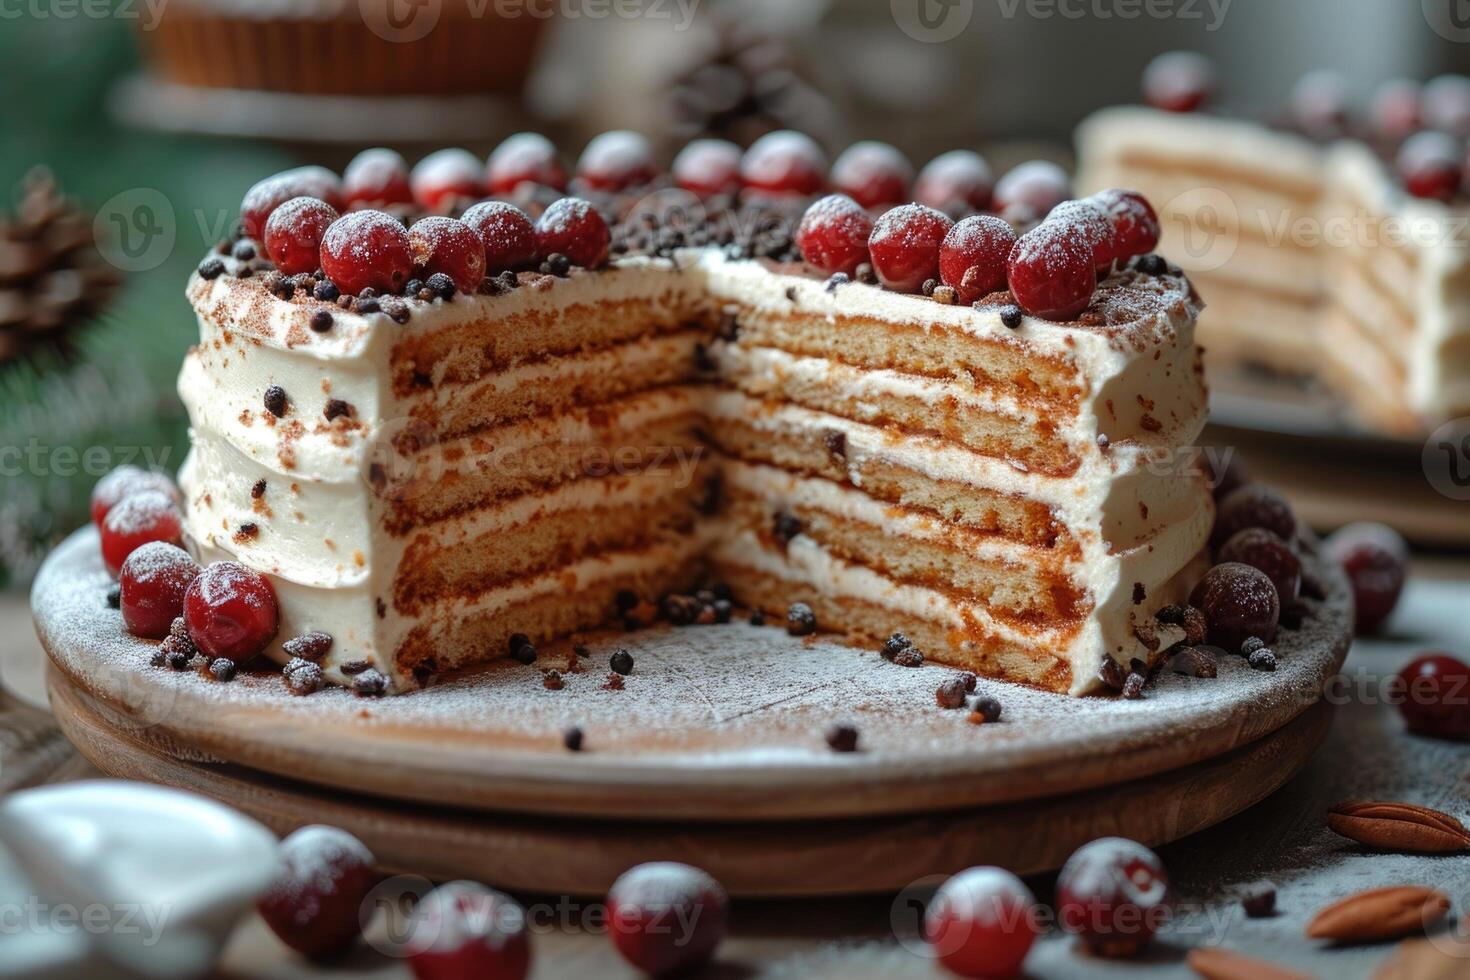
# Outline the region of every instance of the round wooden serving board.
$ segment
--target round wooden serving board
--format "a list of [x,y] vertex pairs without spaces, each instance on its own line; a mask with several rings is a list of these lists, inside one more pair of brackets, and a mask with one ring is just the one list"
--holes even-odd
[[[277,673],[246,674],[227,684],[149,666],[154,644],[125,635],[119,614],[104,603],[109,579],[100,562],[94,530],[70,537],[45,563],[32,593],[38,631],[57,674],[54,690],[76,692],[76,703],[120,739],[174,759],[231,765],[320,787],[440,807],[640,821],[827,820],[986,807],[1074,794],[1166,773],[1187,789],[1206,760],[1220,760],[1282,729],[1276,751],[1297,757],[1303,748],[1278,745],[1301,727],[1283,729],[1317,701],[1347,652],[1350,603],[1341,574],[1308,561],[1330,593],[1298,631],[1284,631],[1275,646],[1281,665],[1275,673],[1252,672],[1240,658],[1223,657],[1218,679],[1198,679],[1162,671],[1143,699],[1072,698],[981,680],[981,690],[1000,699],[1005,712],[1000,723],[972,726],[963,711],[938,709],[933,694],[946,668],[902,668],[866,650],[790,638],[783,630],[736,625],[663,629],[589,639],[593,652],[558,692],[541,685],[541,668],[566,668],[568,652],[545,651],[532,667],[508,662],[404,696],[366,701],[338,688],[299,698],[286,693]],[[617,645],[631,650],[637,663],[622,691],[603,690],[608,654]],[[861,751],[845,755],[828,750],[823,733],[836,722],[853,723],[861,733]],[[1217,820],[1259,798],[1270,780],[1253,777],[1211,811]],[[585,731],[585,751],[564,749],[561,734],[573,724]]]

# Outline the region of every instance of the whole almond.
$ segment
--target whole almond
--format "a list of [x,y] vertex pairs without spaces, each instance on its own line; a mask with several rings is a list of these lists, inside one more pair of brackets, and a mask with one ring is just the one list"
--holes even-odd
[[1398,938],[1422,931],[1444,916],[1450,905],[1449,898],[1442,893],[1428,887],[1408,885],[1369,890],[1352,895],[1322,909],[1307,926],[1306,934],[1309,938],[1326,939],[1344,943],[1371,942]]
[[1422,853],[1450,853],[1470,849],[1470,833],[1459,820],[1443,812],[1412,804],[1393,802],[1365,802],[1353,801],[1337,805],[1328,812],[1326,820],[1328,827],[1337,834],[1374,848],[1401,852]]
[[1200,947],[1191,950],[1186,957],[1186,964],[1205,980],[1311,980],[1309,975],[1283,968],[1265,961],[1217,947]]

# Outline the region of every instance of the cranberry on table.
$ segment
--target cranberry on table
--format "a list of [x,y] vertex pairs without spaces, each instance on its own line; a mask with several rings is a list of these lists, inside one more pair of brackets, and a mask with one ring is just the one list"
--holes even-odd
[[862,141],[852,145],[837,158],[831,169],[831,182],[834,190],[847,195],[865,208],[896,205],[909,200],[909,187],[914,178],[913,166],[899,150],[888,144],[876,141]]
[[756,141],[744,154],[741,165],[741,176],[747,187],[773,194],[815,195],[826,186],[828,163],[825,154],[816,142],[804,134],[787,130],[767,134]]
[[1045,218],[1053,208],[1071,196],[1071,182],[1064,170],[1050,161],[1033,160],[1021,164],[1005,174],[995,186],[992,208],[1003,215],[1015,214],[1035,220]]
[[1158,856],[1138,842],[1114,836],[1093,841],[1078,849],[1064,865],[1057,880],[1056,895],[1059,923],[1066,932],[1077,935],[1092,952],[1106,956],[1130,956],[1141,950],[1170,916],[1170,882],[1166,871]]
[[365,204],[380,206],[414,203],[407,163],[399,153],[390,149],[378,147],[362,151],[347,166],[342,176],[344,205]]
[[100,527],[111,508],[128,496],[147,490],[154,490],[166,493],[176,504],[180,499],[179,491],[170,477],[162,472],[146,470],[133,465],[121,465],[102,477],[94,486],[90,500],[90,511],[93,522]]
[[1114,246],[1111,260],[1126,260],[1135,256],[1151,253],[1156,249],[1161,235],[1161,229],[1158,216],[1150,203],[1140,192],[1112,187],[1088,198],[1098,205],[1112,225]]
[[338,211],[326,202],[314,198],[300,197],[286,202],[277,208],[266,222],[264,233],[264,244],[271,260],[283,275],[309,274],[319,267],[321,242],[327,230],[339,217]]
[[727,932],[729,900],[723,888],[706,872],[687,865],[671,862],[654,862],[637,866],[622,874],[614,883],[607,896],[607,917],[613,944],[626,961],[649,974],[660,976],[692,968],[710,959]]
[[1353,591],[1355,606],[1355,629],[1360,634],[1371,634],[1379,629],[1396,607],[1406,581],[1409,550],[1403,538],[1391,528],[1381,524],[1365,522],[1345,526],[1330,536],[1323,544],[1323,555],[1341,566],[1346,573]]
[[1443,132],[1425,131],[1410,136],[1400,148],[1396,158],[1396,170],[1407,191],[1415,197],[1451,201],[1459,192],[1462,180],[1463,149],[1459,141]]
[[874,221],[865,209],[851,198],[841,194],[832,194],[818,200],[807,209],[797,230],[796,242],[807,262],[828,274],[840,272],[852,276],[857,266],[869,259],[868,243],[874,227]]
[[485,252],[485,272],[492,275],[504,271],[516,271],[530,267],[537,258],[535,227],[529,216],[513,205],[503,201],[487,201],[474,205],[465,212],[460,220],[479,234]]
[[613,192],[650,183],[658,174],[652,144],[642,134],[626,130],[616,130],[603,133],[595,137],[587,144],[577,164],[577,176],[586,186],[596,190]]
[[188,553],[176,545],[161,541],[153,541],[136,548],[122,564],[119,576],[119,606],[126,629],[135,636],[159,639],[168,636],[172,622],[183,613],[186,592],[193,580],[202,570]]
[[1015,301],[1026,313],[1043,318],[1062,321],[1072,320],[1087,308],[1091,302],[1096,286],[1093,242],[1082,228],[1059,221],[1045,221],[1016,240],[1007,260],[1007,281]]
[[320,264],[327,277],[345,294],[356,294],[369,287],[383,293],[398,293],[413,274],[413,257],[408,233],[401,222],[387,213],[373,210],[359,210],[343,215],[326,230],[320,249]]
[[192,581],[186,593],[184,617],[190,637],[201,652],[209,659],[224,657],[242,666],[263,651],[275,637],[278,629],[278,607],[273,589],[262,575],[236,562],[218,562],[210,565]]
[[465,222],[441,216],[431,216],[419,220],[408,231],[416,277],[427,280],[432,274],[441,273],[450,277],[461,292],[473,292],[483,280],[486,269],[486,250],[480,235]]
[[558,190],[565,190],[567,180],[566,173],[555,145],[542,134],[531,132],[521,132],[508,137],[492,152],[487,165],[487,176],[490,193],[498,195],[510,194],[523,184],[536,184]]
[[117,576],[126,560],[136,549],[150,542],[164,542],[178,546],[182,541],[182,517],[173,497],[161,490],[145,490],[130,495],[109,510],[103,520],[100,531],[101,551],[104,563],[111,574]]
[[456,199],[481,197],[482,191],[483,166],[478,158],[463,148],[446,148],[432,153],[421,160],[413,169],[410,176],[410,183],[414,200],[427,210],[443,210]]
[[718,139],[698,139],[687,144],[675,158],[671,166],[671,174],[677,186],[700,196],[737,192],[741,187],[740,166],[742,154],[740,147],[730,141]]
[[1017,239],[1016,233],[1010,224],[993,215],[974,215],[959,222],[950,229],[940,247],[939,270],[942,281],[956,290],[961,303],[970,304],[987,294],[1006,288],[1007,259]]
[[1267,644],[1273,642],[1277,634],[1281,606],[1277,588],[1264,572],[1239,562],[1229,562],[1212,567],[1191,592],[1189,603],[1205,615],[1209,642],[1233,653],[1238,653],[1247,639],[1257,638]]
[[279,875],[258,902],[258,910],[266,923],[284,943],[306,956],[321,957],[344,950],[361,935],[363,902],[379,881],[371,852],[355,837],[335,827],[312,825],[296,830],[282,841],[279,852],[281,861]]
[[1295,537],[1297,522],[1289,503],[1278,493],[1260,484],[1247,484],[1220,498],[1212,539],[1216,547],[1241,530],[1251,527],[1260,527],[1271,531],[1284,541],[1292,541]]
[[973,867],[950,878],[939,888],[925,914],[924,935],[939,963],[957,976],[993,980],[1020,976],[1025,959],[1040,931],[1033,894],[1018,877],[998,867]]
[[915,184],[914,197],[917,202],[948,213],[985,210],[990,208],[994,189],[994,178],[988,162],[978,154],[967,150],[953,150],[934,158],[921,171]]
[[901,292],[918,292],[925,281],[938,278],[940,249],[954,222],[938,210],[917,204],[908,204],[887,211],[875,223],[868,244],[872,264],[879,280],[890,289]]
[[425,896],[416,913],[417,920],[408,942],[410,966],[417,980],[523,980],[529,972],[531,958],[530,939],[524,910],[508,895],[474,882],[454,881],[440,886]]
[[1421,109],[1422,88],[1417,81],[1401,78],[1387,80],[1376,90],[1370,102],[1369,117],[1374,133],[1381,138],[1393,142],[1398,142],[1408,137],[1422,128],[1423,120]]
[[341,184],[336,174],[320,166],[305,166],[283,172],[259,181],[246,192],[241,205],[242,230],[247,237],[260,240],[267,221],[276,208],[294,198],[301,197],[318,198],[340,211],[343,204]]
[[536,240],[538,252],[544,257],[557,253],[564,255],[575,265],[590,269],[600,267],[607,258],[611,235],[605,219],[589,202],[579,198],[567,197],[559,200],[546,209],[536,223]]
[[1186,51],[1175,51],[1162,54],[1153,59],[1145,69],[1142,80],[1142,90],[1146,102],[1153,107],[1173,112],[1191,112],[1203,106],[1213,95],[1215,84],[1215,72],[1213,64],[1200,53]]
[[1426,653],[1410,661],[1397,675],[1400,714],[1411,732],[1443,739],[1470,740],[1470,665],[1445,653]]
[[1217,557],[1221,563],[1236,562],[1249,565],[1265,573],[1276,587],[1282,608],[1290,606],[1299,596],[1302,572],[1300,559],[1287,543],[1266,528],[1253,527],[1244,529],[1231,536],[1220,549]]

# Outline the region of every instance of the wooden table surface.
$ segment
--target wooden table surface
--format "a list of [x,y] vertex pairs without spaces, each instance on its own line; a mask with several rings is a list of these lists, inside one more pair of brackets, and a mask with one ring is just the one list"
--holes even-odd
[[[1031,977],[1194,977],[1182,960],[1189,947],[1215,943],[1314,975],[1338,980],[1372,976],[1395,950],[1393,945],[1333,949],[1303,938],[1303,924],[1322,906],[1353,891],[1381,885],[1419,883],[1440,887],[1452,897],[1456,917],[1470,915],[1470,858],[1372,854],[1326,831],[1321,820],[1327,807],[1346,799],[1397,799],[1437,807],[1470,822],[1470,746],[1406,736],[1395,709],[1384,702],[1379,683],[1419,650],[1437,648],[1470,657],[1470,561],[1421,561],[1386,637],[1356,643],[1334,697],[1339,706],[1332,732],[1321,751],[1298,777],[1249,812],[1161,850],[1177,888],[1181,910],[1145,962],[1110,964],[1079,958],[1063,936],[1041,940],[1026,963]],[[834,901],[737,903],[732,936],[707,976],[725,978],[762,976],[933,977],[939,973],[913,940],[915,924],[906,895]],[[521,895],[534,915],[534,978],[635,976],[612,953],[605,936],[578,926],[584,911],[550,896]],[[281,945],[257,917],[243,922],[227,947],[219,975],[232,978],[408,977],[405,967],[367,947],[329,967],[311,967]],[[23,699],[44,704],[41,652],[32,635],[24,596],[0,595],[0,683]],[[1245,919],[1231,890],[1263,879],[1277,885],[1279,915],[1269,919]],[[56,775],[60,780],[96,775],[82,764],[69,764]],[[1052,880],[1045,876],[1028,882],[1044,902],[1050,898]],[[1470,976],[1469,958],[1452,971],[1442,976]]]

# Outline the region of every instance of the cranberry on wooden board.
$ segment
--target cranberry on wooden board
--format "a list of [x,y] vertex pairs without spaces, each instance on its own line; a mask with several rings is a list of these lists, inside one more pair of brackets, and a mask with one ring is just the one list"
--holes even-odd
[[828,164],[826,156],[817,143],[805,134],[787,130],[766,134],[751,145],[742,158],[741,175],[746,187],[772,194],[814,195],[826,186]]
[[880,217],[874,225],[868,244],[873,268],[879,279],[887,288],[901,292],[918,292],[925,281],[938,278],[940,249],[953,223],[945,214],[922,205],[910,204],[891,209]]
[[165,493],[177,504],[181,499],[179,491],[171,478],[162,472],[146,470],[130,465],[121,465],[102,477],[94,486],[90,500],[90,512],[93,522],[100,527],[109,510],[127,496],[147,490],[155,490]]
[[1397,706],[1409,730],[1417,734],[1446,739],[1470,740],[1470,665],[1446,653],[1432,652],[1415,657],[1397,674],[1395,696],[1400,699]]
[[153,541],[142,545],[133,551],[122,564],[119,576],[119,607],[126,628],[132,635],[159,640],[168,635],[173,621],[182,614],[188,587],[202,570],[188,553],[176,545],[162,541]]
[[1211,540],[1218,547],[1236,533],[1250,527],[1260,527],[1269,530],[1285,541],[1292,542],[1295,537],[1297,522],[1291,506],[1280,494],[1260,484],[1247,484],[1220,498]]
[[986,210],[990,208],[994,189],[994,177],[988,162],[978,154],[967,150],[953,150],[934,158],[921,171],[915,184],[914,197],[916,202],[949,213]]
[[188,587],[185,602],[185,619],[190,638],[207,658],[225,657],[240,665],[245,664],[265,649],[275,637],[278,626],[278,607],[274,592],[268,581],[258,573],[236,562],[217,562],[208,566]]
[[719,139],[701,139],[692,141],[681,150],[672,163],[671,174],[678,187],[702,196],[739,191],[742,184],[740,173],[742,151],[735,143]]
[[400,221],[381,211],[361,210],[348,213],[330,226],[323,238],[320,252],[321,268],[343,293],[356,294],[369,287],[383,293],[398,293],[413,274],[413,258],[408,233]]
[[728,924],[728,897],[719,883],[701,869],[673,862],[654,862],[636,866],[617,878],[607,895],[607,915],[613,944],[626,961],[651,975],[660,976],[690,969],[709,960],[726,933]]
[[107,512],[100,530],[101,553],[108,571],[115,576],[119,573],[126,559],[138,548],[147,543],[160,541],[175,545],[182,544],[182,517],[173,497],[160,490],[143,490],[125,498]]
[[909,188],[914,179],[913,166],[899,150],[888,144],[876,141],[862,141],[852,145],[840,155],[832,165],[831,182],[834,190],[847,195],[865,208],[897,205],[909,200]]
[[1302,569],[1300,559],[1287,543],[1266,528],[1253,527],[1241,530],[1230,537],[1220,549],[1217,556],[1220,563],[1237,562],[1251,566],[1265,573],[1275,586],[1283,609],[1294,603],[1300,592]]
[[983,296],[1005,288],[1007,259],[1018,237],[1010,224],[993,215],[974,215],[959,222],[950,229],[940,247],[939,270],[942,281],[956,290],[960,303],[971,304]]
[[521,184],[535,184],[561,191],[565,190],[567,181],[566,173],[555,145],[540,133],[522,132],[508,137],[492,152],[487,165],[487,176],[490,193],[498,195],[512,194]]
[[267,252],[278,271],[285,275],[309,274],[319,267],[321,242],[327,230],[339,217],[337,210],[330,205],[316,198],[298,197],[286,202],[277,208],[266,222],[264,233],[264,242]]
[[277,207],[294,198],[307,197],[319,199],[340,211],[343,205],[340,180],[335,173],[318,166],[305,166],[280,173],[259,181],[246,192],[241,205],[241,224],[245,236],[259,241],[264,233],[266,222]]
[[310,825],[291,833],[280,845],[281,866],[278,876],[256,906],[265,922],[284,943],[306,956],[321,957],[341,951],[361,936],[362,905],[379,880],[372,853],[355,837],[342,830],[324,825]]
[[1143,96],[1150,106],[1172,112],[1191,112],[1201,107],[1212,98],[1215,86],[1215,72],[1213,64],[1201,54],[1187,51],[1174,51],[1161,54],[1153,59],[1145,69],[1142,80]]
[[443,210],[455,200],[480,197],[483,192],[483,166],[480,159],[462,148],[444,148],[421,159],[410,174],[410,183],[414,199],[424,208],[432,211]]
[[1033,895],[1018,877],[998,867],[974,867],[949,878],[937,891],[925,914],[924,935],[937,961],[950,972],[961,977],[995,980],[1020,976],[1025,959],[1040,931]]
[[492,275],[506,271],[515,271],[530,267],[537,258],[535,225],[525,213],[513,205],[503,201],[487,201],[474,205],[463,213],[461,221],[479,234],[485,253],[485,273]]
[[1062,930],[1077,935],[1094,954],[1108,956],[1130,956],[1139,952],[1170,917],[1170,880],[1159,857],[1141,844],[1124,838],[1112,837],[1093,841],[1076,850],[1059,872],[1056,889],[1057,913]]
[[416,910],[416,921],[408,941],[408,962],[417,980],[523,980],[529,973],[532,953],[525,911],[508,895],[474,882],[452,881],[431,891]]
[[390,149],[378,147],[362,151],[347,166],[343,175],[343,194],[345,206],[350,207],[356,204],[368,204],[380,206],[414,203],[407,163],[399,153]]
[[859,264],[869,260],[868,242],[874,227],[873,219],[858,203],[845,195],[831,194],[818,200],[806,210],[796,234],[796,242],[806,261],[820,270],[829,274],[840,272],[852,276]]
[[1353,591],[1355,608],[1355,629],[1360,634],[1371,634],[1379,629],[1396,608],[1406,582],[1409,551],[1407,544],[1394,530],[1382,524],[1364,522],[1345,526],[1327,538],[1322,548],[1324,556],[1340,565],[1346,573]]
[[1232,653],[1239,653],[1246,640],[1256,638],[1268,645],[1274,641],[1278,628],[1281,604],[1276,587],[1264,572],[1245,564],[1233,562],[1217,565],[1208,571],[1191,593],[1189,603],[1205,615],[1209,642]]

